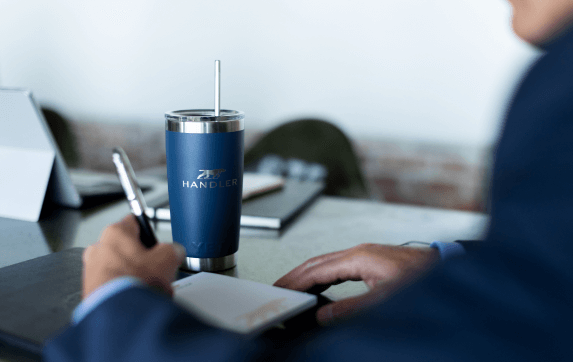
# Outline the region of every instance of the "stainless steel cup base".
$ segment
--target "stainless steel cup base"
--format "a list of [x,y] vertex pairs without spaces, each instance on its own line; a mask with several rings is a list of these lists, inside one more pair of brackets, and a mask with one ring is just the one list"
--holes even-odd
[[206,272],[220,271],[232,268],[237,265],[237,260],[236,253],[230,255],[222,257],[216,258],[197,258],[187,257],[182,267],[190,271],[197,272],[205,271]]

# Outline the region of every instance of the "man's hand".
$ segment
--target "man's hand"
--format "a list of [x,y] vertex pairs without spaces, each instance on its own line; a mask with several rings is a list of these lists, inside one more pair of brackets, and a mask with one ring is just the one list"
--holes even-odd
[[319,322],[326,323],[336,319],[348,316],[368,306],[380,301],[397,290],[408,284],[423,274],[439,261],[439,252],[432,248],[417,248],[371,244],[362,244],[349,249],[323,255],[310,259],[278,280],[274,285],[280,287],[313,293],[319,293],[331,286],[347,281],[364,281],[372,290],[366,294],[332,303],[319,309],[316,314]]
[[185,248],[179,244],[160,243],[148,249],[139,241],[139,225],[133,215],[129,215],[119,222],[111,225],[104,230],[100,239],[97,243],[86,248],[83,254],[83,295],[84,299],[99,287],[109,281],[122,276],[132,276],[138,278],[149,285],[172,295],[171,283],[175,280],[176,271],[186,256]]

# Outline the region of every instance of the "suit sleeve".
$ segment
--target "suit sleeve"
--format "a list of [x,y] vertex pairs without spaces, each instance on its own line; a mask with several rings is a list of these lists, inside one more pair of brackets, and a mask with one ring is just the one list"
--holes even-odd
[[457,240],[454,242],[461,244],[466,252],[467,253],[473,253],[479,250],[483,245],[484,241],[480,240]]
[[240,335],[207,326],[174,303],[166,296],[153,291],[146,287],[132,287],[121,292],[108,299],[84,317],[80,323],[67,329],[60,335],[47,343],[43,351],[44,361],[157,361],[225,361],[246,360],[250,351],[257,350],[256,341],[248,339]]

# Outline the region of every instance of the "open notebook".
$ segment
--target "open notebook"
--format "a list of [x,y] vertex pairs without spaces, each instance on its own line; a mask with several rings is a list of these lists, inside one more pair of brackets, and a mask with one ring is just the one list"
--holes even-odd
[[313,307],[317,302],[317,297],[314,295],[276,287],[256,282],[218,274],[202,272],[179,280],[173,283],[175,301],[192,312],[206,323],[225,329],[240,333],[249,334],[259,333],[300,313]]

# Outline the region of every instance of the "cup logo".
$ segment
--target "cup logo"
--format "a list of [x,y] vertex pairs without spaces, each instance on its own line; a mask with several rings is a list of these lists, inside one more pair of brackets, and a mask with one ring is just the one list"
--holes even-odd
[[227,171],[224,169],[217,169],[213,170],[198,170],[202,172],[197,178],[198,179],[217,179],[219,178],[221,173]]
[[[233,179],[224,180],[216,181],[187,181],[183,180],[182,185],[185,188],[208,189],[229,187],[234,187],[238,186],[238,179]],[[219,179],[222,173],[226,171],[225,169],[217,169],[213,170],[198,170],[201,172],[197,178],[203,180],[212,180]]]

